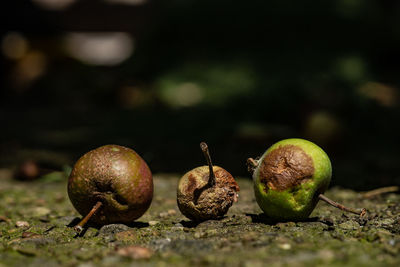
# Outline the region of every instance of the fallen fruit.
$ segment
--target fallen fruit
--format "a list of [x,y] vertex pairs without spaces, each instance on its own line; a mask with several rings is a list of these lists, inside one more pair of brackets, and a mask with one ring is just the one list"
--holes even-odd
[[202,142],[200,146],[205,156],[209,166],[204,166],[198,167],[186,173],[179,181],[177,193],[177,200],[178,206],[182,214],[194,221],[202,221],[212,219],[218,219],[225,215],[233,203],[237,201],[239,187],[232,175],[224,169],[217,166],[213,166],[210,157],[207,144]]
[[85,217],[75,228],[78,232],[82,231],[83,227],[89,219],[93,222],[101,225],[115,223],[130,223],[142,216],[149,207],[151,203],[153,195],[153,183],[151,171],[143,159],[133,150],[122,146],[114,145],[106,145],[88,152],[82,156],[76,163],[70,175],[68,182],[68,195],[73,205],[80,214]]
[[38,163],[32,160],[28,160],[24,162],[17,168],[17,169],[14,174],[14,177],[19,180],[26,181],[32,181],[36,179],[41,175],[41,171]]
[[365,215],[365,209],[359,210],[348,208],[329,199],[322,194],[327,190],[331,179],[332,171],[330,159],[324,151],[317,145],[309,141],[302,139],[285,139],[274,144],[265,152],[259,160],[248,159],[249,170],[253,172],[254,189],[257,202],[262,210],[270,217],[276,220],[293,220],[295,221],[307,219],[320,199],[340,209],[361,215]]

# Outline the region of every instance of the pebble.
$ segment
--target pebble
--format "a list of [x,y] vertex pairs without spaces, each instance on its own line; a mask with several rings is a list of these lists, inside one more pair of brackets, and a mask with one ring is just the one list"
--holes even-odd
[[284,250],[287,250],[291,249],[291,245],[288,243],[284,243],[282,244],[278,244],[278,247]]
[[150,221],[148,222],[150,226],[154,226],[160,223],[159,221]]
[[176,210],[173,209],[169,209],[169,210],[162,212],[157,216],[160,216],[160,218],[164,218],[170,216],[176,215]]
[[104,235],[115,234],[121,232],[126,231],[130,229],[129,227],[123,224],[110,224],[102,227],[99,232],[100,235]]
[[136,260],[141,259],[149,259],[154,254],[153,251],[147,248],[138,246],[127,246],[129,247],[125,247],[118,249],[116,253],[121,256],[128,257]]
[[26,221],[17,221],[15,224],[16,227],[21,228],[29,228],[30,226],[30,224]]
[[171,230],[179,231],[183,231],[184,229],[183,225],[180,223],[176,223],[172,228],[171,226]]
[[164,218],[169,216],[168,212],[161,212],[159,215],[160,218]]
[[32,212],[33,216],[38,217],[46,216],[46,215],[50,214],[51,210],[45,207],[37,207],[32,210]]
[[168,214],[172,216],[172,215],[176,215],[176,213],[177,213],[175,209],[169,209],[167,212]]

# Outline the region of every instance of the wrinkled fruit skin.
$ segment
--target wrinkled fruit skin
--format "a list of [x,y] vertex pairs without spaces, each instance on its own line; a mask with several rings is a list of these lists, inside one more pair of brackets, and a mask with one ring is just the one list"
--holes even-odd
[[326,153],[317,145],[309,141],[302,139],[287,139],[276,143],[267,150],[260,159],[258,165],[254,170],[253,177],[255,194],[257,202],[264,213],[273,219],[283,221],[288,220],[297,221],[307,219],[315,207],[318,201],[318,195],[326,191],[329,185],[331,179],[332,171],[331,163]]
[[98,201],[102,201],[103,205],[95,214],[91,219],[92,222],[103,225],[113,223],[130,223],[144,214],[149,207],[151,203],[153,195],[153,183],[151,171],[143,159],[133,150],[122,146],[114,145],[105,145],[89,152],[82,156],[76,163],[69,178],[68,185],[68,195],[73,205],[80,214],[85,217]]
[[183,215],[194,221],[202,221],[212,219],[218,219],[222,217],[226,214],[233,203],[237,201],[239,187],[232,175],[224,169],[214,165],[213,170],[215,174],[216,184],[214,187],[208,187],[209,173],[209,166],[200,166],[186,173],[180,180],[178,185],[177,196],[178,207]]

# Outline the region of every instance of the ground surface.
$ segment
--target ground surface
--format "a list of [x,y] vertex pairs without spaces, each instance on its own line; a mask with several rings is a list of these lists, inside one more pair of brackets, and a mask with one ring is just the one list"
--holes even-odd
[[371,199],[364,199],[356,192],[335,188],[327,192],[328,196],[349,206],[364,207],[368,209],[368,220],[363,220],[352,214],[347,214],[319,202],[309,221],[299,222],[274,223],[263,217],[254,198],[251,181],[242,178],[238,181],[241,188],[239,202],[232,207],[226,217],[219,221],[207,221],[196,225],[190,222],[181,215],[177,207],[175,198],[178,176],[170,175],[155,175],[155,196],[148,212],[132,225],[109,225],[98,229],[91,227],[81,236],[76,236],[69,224],[74,224],[79,216],[70,203],[66,191],[66,180],[61,176],[52,176],[33,182],[17,182],[11,179],[8,171],[2,170],[0,176],[0,266],[123,266],[136,265],[164,266],[172,264],[179,266],[196,265],[256,266],[273,265],[308,266],[313,265],[340,266],[344,264],[352,266],[400,266],[400,195],[391,193]]

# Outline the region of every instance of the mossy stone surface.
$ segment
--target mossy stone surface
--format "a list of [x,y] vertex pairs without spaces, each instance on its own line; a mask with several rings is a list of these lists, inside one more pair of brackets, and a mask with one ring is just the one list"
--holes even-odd
[[[396,194],[383,195],[374,199],[365,199],[352,190],[333,188],[327,191],[326,195],[348,206],[357,207],[364,207],[368,209],[367,218],[361,219],[356,215],[344,213],[324,203],[318,204],[309,219],[299,222],[275,222],[263,214],[255,200],[252,182],[249,178],[237,178],[241,190],[239,200],[221,220],[213,220],[196,223],[191,222],[179,212],[176,201],[176,189],[180,175],[168,175],[158,174],[154,176],[154,198],[151,207],[141,218],[129,225],[113,224],[99,228],[91,225],[82,236],[77,236],[71,225],[78,222],[81,217],[69,201],[66,189],[67,179],[55,181],[50,179],[31,182],[16,182],[0,170],[0,266],[124,266],[288,266],[400,266],[400,195]],[[134,247],[144,247],[152,251],[139,259],[135,259],[141,250]],[[27,221],[29,228],[17,227],[16,221]],[[137,251],[131,256],[123,256],[121,249],[128,251]],[[37,207],[46,208],[46,212]]]

